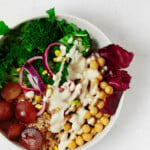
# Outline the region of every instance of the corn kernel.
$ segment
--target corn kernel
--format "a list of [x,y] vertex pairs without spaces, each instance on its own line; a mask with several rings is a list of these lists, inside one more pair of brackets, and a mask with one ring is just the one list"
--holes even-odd
[[71,128],[71,124],[70,123],[66,123],[64,126],[64,130],[67,131],[69,131]]
[[84,143],[84,141],[82,137],[81,136],[77,136],[76,139],[76,143],[78,146],[82,146]]
[[101,123],[106,126],[109,122],[109,119],[108,118],[103,116],[101,119]]
[[90,65],[90,69],[94,70],[98,70],[98,66],[99,67],[97,62],[95,61],[97,60],[91,60]]
[[105,65],[106,61],[103,57],[99,57],[101,58],[98,58],[98,63],[100,67],[103,67]]
[[98,132],[98,133],[103,131],[103,125],[101,124],[95,124],[95,131]]
[[16,71],[19,72],[21,71],[21,68],[17,68]]
[[54,150],[59,150],[58,147],[59,146],[54,146]]
[[89,125],[85,124],[86,125],[83,125],[82,129],[83,133],[89,133],[91,131],[91,127]]
[[58,62],[57,57],[53,58],[54,63],[55,62]]
[[45,117],[46,116],[49,114],[46,112],[43,113]]
[[94,106],[90,109],[90,111],[92,115],[96,115],[98,112],[98,108]]
[[35,97],[35,101],[38,103],[41,103],[41,96],[36,95]]
[[100,101],[97,106],[100,110],[101,109],[103,108],[105,103],[103,102],[105,101]]
[[92,138],[92,134],[88,133],[84,133],[82,136],[85,142],[86,141],[87,142],[91,140]]
[[45,69],[42,73],[42,75],[44,75],[48,74],[48,71],[46,70]]
[[106,85],[105,90],[106,93],[111,95],[111,93],[112,95],[114,91],[112,86],[107,86]]
[[100,99],[105,100],[106,96],[106,93],[104,91],[100,91],[98,92],[99,96],[98,94],[99,98]]
[[91,118],[91,114],[90,111],[87,111],[84,116],[84,119],[90,119]]
[[105,87],[109,85],[108,84],[106,81],[102,81],[101,83],[100,81],[100,87],[103,89],[107,88]]
[[55,54],[57,57],[61,55],[61,51],[59,50],[55,50]]
[[47,89],[51,89],[52,87],[49,83],[47,86]]
[[103,114],[100,112],[99,112],[94,116],[98,119],[100,119],[101,118]]
[[54,60],[52,61],[57,62],[64,62],[66,60],[65,57],[56,57],[52,59]]
[[75,141],[74,140],[70,142],[67,147],[72,150],[76,148],[77,146]]
[[34,106],[39,110],[42,108],[42,105],[38,104]]

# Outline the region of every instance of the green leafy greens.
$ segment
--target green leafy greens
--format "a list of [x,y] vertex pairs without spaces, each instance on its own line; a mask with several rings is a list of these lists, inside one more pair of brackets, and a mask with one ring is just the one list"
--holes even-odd
[[[27,21],[10,30],[6,24],[2,21],[0,21],[0,35],[4,35],[0,41],[0,88],[2,88],[3,84],[13,81],[17,82],[20,74],[16,70],[16,68],[20,67],[30,58],[34,56],[41,56],[47,46],[51,43],[60,41],[65,44],[68,50],[73,45],[76,40],[79,44],[79,49],[83,56],[87,56],[90,51],[90,39],[87,31],[81,29],[76,27],[77,26],[73,24],[69,24],[64,20],[59,21],[55,15],[55,11],[54,8],[47,11],[49,17],[45,18],[40,18],[32,20]],[[41,73],[45,70],[44,69],[41,62],[35,61],[34,66],[40,75],[45,84],[53,84],[54,81]],[[54,62],[53,59],[55,57],[54,52],[55,48],[49,54],[48,62],[50,67],[55,74],[59,71],[61,64],[60,62]],[[61,85],[67,80],[68,72],[67,68],[69,64],[65,63],[62,75]],[[68,44],[67,41],[69,37],[73,37],[72,43]],[[25,78],[25,82],[27,82],[27,78]]]

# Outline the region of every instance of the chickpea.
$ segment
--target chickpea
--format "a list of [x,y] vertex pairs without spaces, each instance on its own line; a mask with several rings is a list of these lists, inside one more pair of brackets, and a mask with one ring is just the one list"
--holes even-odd
[[104,66],[106,62],[106,61],[103,57],[99,57],[101,58],[98,58],[98,63],[100,67],[104,67]]
[[75,141],[74,140],[70,142],[67,147],[72,150],[76,148],[77,146]]
[[103,108],[105,103],[103,102],[105,101],[100,101],[97,106],[100,110],[101,109]]
[[77,136],[76,139],[76,143],[78,146],[82,146],[84,143],[84,141],[82,137],[81,136]]
[[82,136],[85,142],[86,141],[87,142],[91,140],[92,138],[92,134],[86,133],[85,132]]
[[69,131],[71,128],[71,124],[70,123],[66,123],[64,126],[64,130],[67,131]]
[[95,131],[98,132],[98,133],[103,131],[103,125],[101,124],[95,124]]
[[103,91],[99,91],[99,99],[105,100],[106,96],[106,93]]
[[94,70],[98,70],[99,65],[98,64],[96,61],[97,60],[91,60],[90,65],[90,69]]
[[85,124],[86,125],[83,125],[82,129],[83,133],[89,133],[91,131],[91,127],[89,125]]
[[109,122],[109,118],[103,116],[100,120],[102,124],[106,126],[106,124],[107,126]]
[[91,114],[90,111],[87,111],[84,116],[84,119],[90,119],[91,118]]
[[94,106],[92,107],[91,107],[90,111],[92,115],[96,115],[98,112],[98,108]]
[[92,128],[91,132],[92,136],[95,136],[96,135],[96,131],[95,128]]
[[108,83],[106,81],[102,81],[101,83],[100,81],[100,86],[103,90],[107,87],[105,86],[108,86]]
[[112,86],[107,86],[106,85],[105,90],[106,93],[111,95],[112,93],[113,95],[114,90]]
[[98,119],[100,119],[101,118],[103,114],[100,112],[99,112],[94,116]]

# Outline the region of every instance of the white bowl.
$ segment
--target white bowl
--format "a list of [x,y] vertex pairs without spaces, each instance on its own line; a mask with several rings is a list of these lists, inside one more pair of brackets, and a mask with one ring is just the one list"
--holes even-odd
[[[94,25],[85,20],[78,17],[73,16],[69,15],[58,15],[58,19],[64,19],[69,23],[73,23],[80,27],[80,28],[85,29],[89,32],[90,36],[97,42],[99,48],[103,47],[112,43],[110,41],[103,32]],[[105,128],[102,133],[97,134],[92,140],[83,146],[76,149],[79,150],[85,150],[89,149],[94,145],[102,140],[107,133],[108,135],[108,133],[111,129],[119,116],[122,107],[123,101],[123,96],[122,96],[116,112],[115,115],[112,116],[110,122]],[[22,150],[23,148],[16,144],[6,139],[6,137],[2,134],[0,132],[0,139],[2,143],[6,143],[10,145],[9,147],[11,147],[11,150]],[[16,25],[20,23],[21,22],[16,22]],[[22,22],[26,21],[27,20],[23,20]],[[4,145],[5,147],[7,146],[5,145]]]

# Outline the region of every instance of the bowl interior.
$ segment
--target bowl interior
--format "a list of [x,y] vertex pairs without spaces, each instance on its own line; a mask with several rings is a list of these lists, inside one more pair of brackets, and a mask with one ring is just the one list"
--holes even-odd
[[[91,37],[94,41],[96,41],[98,48],[104,47],[105,46],[109,44],[111,44],[110,40],[108,39],[102,31],[92,24],[85,20],[80,18],[69,15],[57,15],[57,17],[60,21],[60,19],[64,19],[69,23],[73,23],[80,27],[80,28],[85,29],[88,31]],[[84,150],[88,149],[92,146],[99,142],[110,130],[114,124],[119,115],[122,106],[123,100],[123,96],[122,96],[117,110],[114,116],[112,116],[110,122],[103,131],[103,132],[94,137],[93,140],[92,140],[83,146],[76,149],[79,150]],[[0,134],[0,138],[3,143],[9,144],[12,150],[15,149],[15,150],[19,150],[24,149],[15,143],[10,142],[12,141],[7,140],[7,139],[1,132]],[[20,23],[21,22],[16,22],[16,25]],[[24,21],[23,19],[22,23]],[[34,17],[33,19],[35,19]]]

